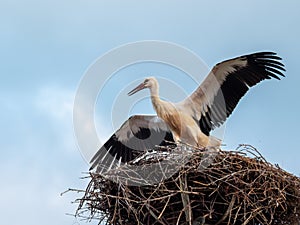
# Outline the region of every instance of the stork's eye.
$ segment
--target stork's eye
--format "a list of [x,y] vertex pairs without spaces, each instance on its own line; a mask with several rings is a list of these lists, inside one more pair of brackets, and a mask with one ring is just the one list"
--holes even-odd
[[150,79],[145,79],[144,84],[146,84],[149,80]]

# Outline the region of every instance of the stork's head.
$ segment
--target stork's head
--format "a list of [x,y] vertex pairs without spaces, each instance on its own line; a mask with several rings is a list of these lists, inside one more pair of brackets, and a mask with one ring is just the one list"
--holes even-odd
[[136,93],[141,90],[146,89],[144,88],[149,88],[151,90],[156,89],[158,88],[158,84],[157,80],[153,77],[148,77],[150,78],[147,78],[140,84],[135,88],[128,93],[129,97],[130,96]]

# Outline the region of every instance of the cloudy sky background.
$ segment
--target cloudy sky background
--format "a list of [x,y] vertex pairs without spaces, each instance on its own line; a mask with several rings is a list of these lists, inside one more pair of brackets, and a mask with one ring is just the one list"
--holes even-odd
[[[79,179],[89,167],[78,148],[73,130],[72,115],[74,97],[81,78],[89,67],[97,58],[113,48],[131,42],[145,40],[160,40],[172,42],[184,46],[197,54],[211,67],[219,61],[247,53],[264,50],[276,51],[282,58],[287,70],[286,77],[279,82],[274,80],[263,83],[251,90],[238,106],[226,125],[224,141],[229,150],[243,143],[249,143],[258,148],[267,159],[294,174],[300,175],[298,142],[299,138],[299,88],[300,16],[299,12],[300,2],[296,0],[282,1],[272,0],[244,2],[236,0],[220,1],[215,0],[209,1],[111,1],[79,0],[71,1],[1,0],[0,5],[0,25],[1,29],[0,56],[1,81],[0,86],[1,119],[0,166],[1,172],[0,199],[1,224],[45,225],[62,224],[86,224],[66,214],[75,212],[76,205],[69,203],[80,195],[73,194],[59,195],[68,188],[84,188],[88,181]],[[134,72],[135,78],[150,74],[166,75],[172,81],[175,77],[173,73],[180,73],[173,68],[147,64],[125,69],[117,75],[124,76]],[[106,102],[102,102],[100,97],[96,107],[99,135],[104,138],[110,135],[110,128],[101,129],[101,121],[105,121],[107,112],[101,111]],[[102,94],[114,94],[120,87],[113,82],[109,82],[110,88]],[[150,113],[151,107],[137,107],[133,112]],[[187,82],[184,87],[188,92],[196,87]]]

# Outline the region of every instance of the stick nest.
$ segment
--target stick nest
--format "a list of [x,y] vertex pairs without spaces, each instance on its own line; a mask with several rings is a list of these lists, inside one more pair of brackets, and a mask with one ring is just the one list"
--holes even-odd
[[254,147],[242,145],[235,151],[229,151],[209,152],[201,150],[185,151],[180,151],[179,147],[160,148],[152,155],[148,153],[139,159],[103,174],[90,173],[90,181],[82,198],[77,200],[79,204],[76,216],[90,220],[94,219],[99,220],[99,224],[124,224],[128,225],[145,224],[155,225],[160,224],[200,225],[239,224],[243,225],[250,224],[256,225],[269,224],[281,224],[298,225],[300,221],[300,179],[276,166],[267,162]]

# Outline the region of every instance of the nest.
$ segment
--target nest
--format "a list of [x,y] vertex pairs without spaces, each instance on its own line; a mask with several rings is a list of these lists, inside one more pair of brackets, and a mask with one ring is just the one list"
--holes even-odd
[[159,224],[202,225],[239,224],[243,225],[250,224],[256,225],[269,224],[281,224],[298,225],[300,221],[300,182],[299,178],[266,161],[255,148],[243,144],[235,151],[217,151],[209,152],[205,150],[195,150],[183,151],[178,147],[157,149],[154,154],[148,153],[137,160],[101,175],[90,172],[90,181],[82,198],[77,200],[79,204],[76,215],[83,218],[99,220],[99,224],[124,224],[128,225],[145,224],[155,225]]

